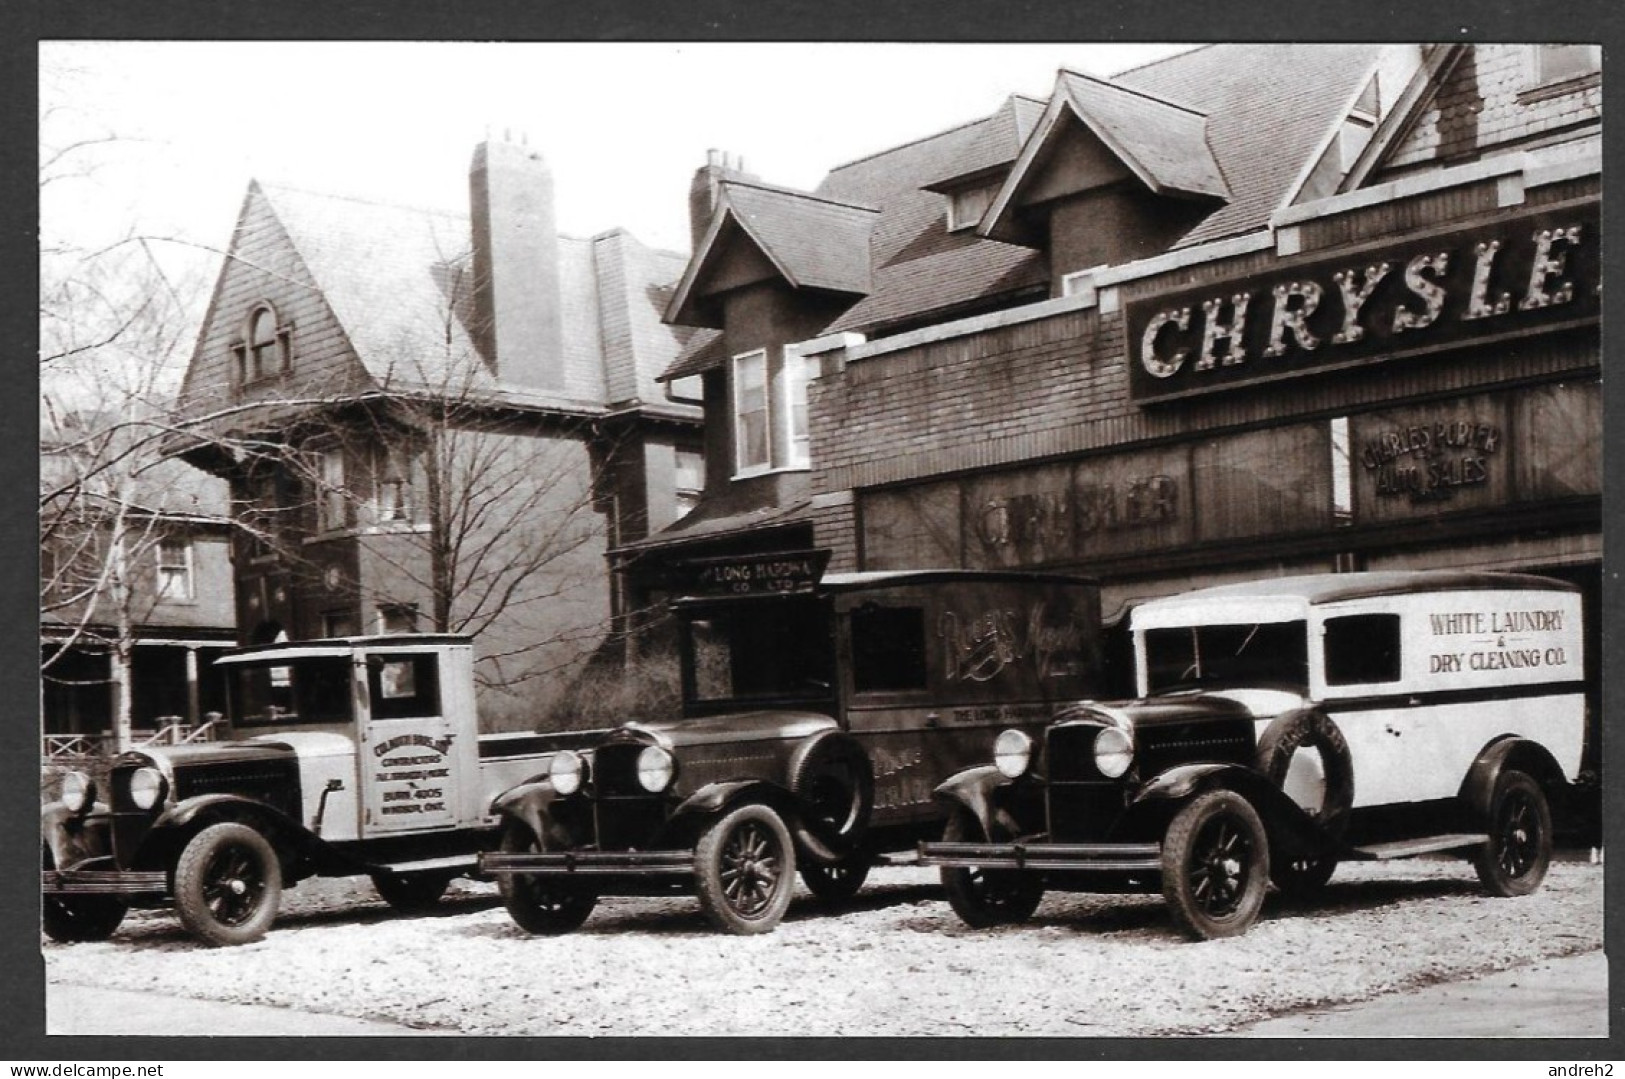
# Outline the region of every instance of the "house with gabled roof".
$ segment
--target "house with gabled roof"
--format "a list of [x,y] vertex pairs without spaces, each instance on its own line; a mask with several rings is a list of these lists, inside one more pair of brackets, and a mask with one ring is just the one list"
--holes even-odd
[[[1107,80],[1062,70],[1047,101],[1014,95],[987,116],[835,168],[809,193],[773,186],[715,159],[699,171],[689,197],[695,248],[666,312],[669,322],[698,329],[665,378],[702,381],[707,418],[706,491],[695,514],[619,552],[633,579],[653,582],[671,558],[807,545],[831,501],[848,497],[817,479],[826,461],[810,449],[806,384],[853,345],[936,333],[934,328],[1005,311],[1027,310],[1065,295],[1067,275],[1255,231],[1338,146],[1340,133],[1384,60],[1379,46],[1330,46],[1295,60],[1279,46],[1224,46],[1194,50]],[[857,448],[892,417],[884,409],[841,429],[842,442]],[[910,448],[929,454],[926,438]]]
[[179,398],[191,435],[177,452],[231,484],[238,535],[234,552],[237,626],[243,642],[424,630],[474,634],[483,719],[531,727],[544,720],[548,702],[590,656],[612,650],[633,613],[610,572],[605,552],[673,523],[699,495],[699,409],[657,382],[693,333],[660,320],[684,261],[619,229],[585,238],[560,235],[555,224],[551,173],[540,154],[514,142],[491,141],[478,146],[471,165],[469,214],[438,212],[254,183],[247,193]]
[[[984,118],[840,167],[801,197],[709,165],[690,197],[698,242],[666,317],[699,328],[667,377],[701,377],[708,419],[706,492],[691,517],[618,552],[623,564],[656,584],[662,563],[691,556],[818,546],[837,570],[1030,567],[1098,575],[1111,617],[1138,600],[1232,579],[1349,569],[1517,569],[1576,582],[1589,604],[1588,690],[1596,697],[1601,568],[1600,48],[1589,44],[1204,45],[1107,78],[1062,70],[1047,101],[1013,98]],[[849,267],[866,250],[868,276],[850,269],[835,288],[805,284],[810,244],[849,247],[820,261]],[[818,231],[792,235],[804,202],[835,202]]]

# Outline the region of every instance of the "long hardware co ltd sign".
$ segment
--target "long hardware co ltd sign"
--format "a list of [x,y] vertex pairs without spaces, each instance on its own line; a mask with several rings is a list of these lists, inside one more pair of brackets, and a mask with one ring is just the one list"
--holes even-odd
[[1133,300],[1126,305],[1131,393],[1139,401],[1182,396],[1448,348],[1598,319],[1600,310],[1599,229],[1596,203],[1534,214],[1325,260],[1303,260],[1270,275]]

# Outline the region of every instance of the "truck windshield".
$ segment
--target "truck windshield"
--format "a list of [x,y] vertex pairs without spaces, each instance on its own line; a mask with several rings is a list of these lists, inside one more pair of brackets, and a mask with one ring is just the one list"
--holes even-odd
[[228,669],[232,722],[238,726],[256,726],[348,722],[352,716],[350,661],[344,657],[313,657],[275,664],[234,665]]
[[1280,686],[1303,690],[1307,688],[1307,626],[1303,620],[1279,623],[1253,623],[1153,629],[1144,634],[1149,690],[1154,693],[1184,687]]
[[685,681],[692,703],[711,704],[733,701],[793,700],[808,702],[833,698],[834,668],[829,605],[811,596],[782,599],[755,600],[697,610],[687,618],[684,646]]

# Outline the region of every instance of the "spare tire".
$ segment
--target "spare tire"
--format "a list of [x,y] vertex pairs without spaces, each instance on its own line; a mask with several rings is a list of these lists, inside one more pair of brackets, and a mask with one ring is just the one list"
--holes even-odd
[[859,847],[867,832],[874,799],[873,768],[865,752],[852,738],[836,730],[815,735],[796,750],[790,762],[789,785],[798,805],[791,828],[798,847],[808,853],[816,862],[828,866],[838,864]]
[[1310,816],[1329,836],[1340,837],[1347,828],[1354,800],[1354,775],[1351,755],[1347,741],[1334,721],[1318,709],[1306,708],[1284,714],[1273,721],[1260,738],[1256,749],[1255,767],[1278,787],[1284,787],[1292,763],[1299,751],[1306,748],[1318,751],[1324,776],[1325,788],[1320,807]]

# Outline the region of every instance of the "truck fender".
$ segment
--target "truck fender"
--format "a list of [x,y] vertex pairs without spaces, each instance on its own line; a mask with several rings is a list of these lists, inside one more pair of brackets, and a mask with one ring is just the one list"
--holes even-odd
[[538,837],[546,835],[548,808],[559,796],[550,780],[544,778],[538,781],[523,783],[500,794],[492,802],[490,811],[508,820],[523,823]]
[[752,779],[715,782],[701,788],[678,805],[673,815],[673,821],[717,814],[746,799],[767,804],[782,815],[790,809],[788,792],[774,784],[761,780]]
[[298,820],[259,801],[228,793],[202,795],[186,800],[167,810],[156,820],[131,864],[138,865],[156,860],[168,868],[191,833],[206,825],[224,821],[236,821],[255,828],[276,850],[286,869],[291,855],[323,852],[327,846]]
[[1014,821],[995,804],[996,791],[1010,786],[1014,782],[991,764],[965,770],[951,777],[936,788],[932,794],[935,800],[950,808],[962,808],[974,816],[984,836],[990,839],[1015,834],[1018,829]]
[[1485,747],[1469,769],[1459,791],[1459,797],[1478,821],[1489,815],[1496,782],[1505,770],[1517,770],[1527,774],[1542,787],[1548,798],[1569,786],[1561,768],[1548,750],[1538,743],[1516,736],[1504,736]]
[[1144,785],[1130,804],[1125,825],[1133,829],[1132,821],[1148,822],[1154,817],[1159,825],[1182,805],[1197,795],[1216,788],[1231,790],[1245,797],[1258,813],[1266,827],[1272,850],[1283,849],[1302,856],[1340,847],[1340,843],[1267,777],[1249,768],[1236,764],[1212,762],[1179,766],[1157,775]]
[[107,805],[97,802],[88,812],[74,813],[58,800],[41,808],[41,828],[42,844],[50,853],[52,867],[71,868],[92,860],[111,857],[110,818]]

